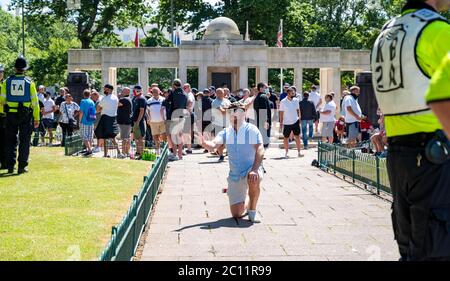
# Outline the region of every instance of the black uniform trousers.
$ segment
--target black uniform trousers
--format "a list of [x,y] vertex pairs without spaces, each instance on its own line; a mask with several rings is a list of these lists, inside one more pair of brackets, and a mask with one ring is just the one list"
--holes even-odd
[[387,160],[387,167],[393,196],[392,213],[392,219],[395,237],[403,260],[415,261],[420,260],[450,260],[450,160],[440,165],[433,164],[425,157],[425,148],[427,141],[416,141],[412,134],[410,140],[402,143],[394,143],[390,138]]
[[19,164],[19,168],[24,168],[28,165],[28,161],[30,149],[30,145],[31,137],[33,130],[33,119],[31,114],[28,116],[24,117],[17,113],[7,113],[6,122],[6,132],[7,154],[7,165],[9,169],[14,168],[16,162],[16,158],[17,146],[19,146],[19,151],[17,160]]
[[6,158],[7,160],[6,151],[7,151],[6,146],[6,116],[0,115],[0,162],[1,168],[2,168],[6,169],[7,167]]

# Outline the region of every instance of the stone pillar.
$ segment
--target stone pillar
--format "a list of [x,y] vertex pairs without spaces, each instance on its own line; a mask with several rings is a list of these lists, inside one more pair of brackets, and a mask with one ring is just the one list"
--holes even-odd
[[182,65],[181,64],[178,70],[178,78],[181,80],[182,84],[188,83],[187,82],[187,67]]
[[341,87],[341,72],[340,68],[335,68],[330,70],[332,71],[331,75],[331,78],[332,82],[331,89],[335,94],[334,98],[334,102],[335,102],[337,106],[336,113],[338,115],[340,111],[340,107]]
[[241,66],[239,69],[239,88],[244,89],[244,88],[248,88],[248,67],[246,66]]
[[139,82],[138,82],[142,87],[144,95],[145,94],[148,92],[149,86],[149,78],[148,67],[139,67]]
[[261,82],[268,83],[268,67],[266,66],[261,66],[257,69],[259,69],[257,77],[258,78],[256,82],[256,84],[260,83]]
[[299,67],[298,67],[294,69],[295,74],[294,83],[298,90],[300,94],[303,94],[303,68]]
[[[331,92],[335,92],[335,96],[334,100],[335,102],[338,106],[339,107],[339,103],[341,95],[341,72],[339,68],[321,68],[320,71],[320,93],[322,98],[324,98],[326,94],[330,93]],[[339,108],[337,108],[337,112],[339,112]]]
[[110,84],[114,86],[114,92],[116,92],[117,84],[117,68],[111,67],[103,67],[102,70],[102,87],[106,84]]
[[198,83],[199,89],[197,89],[201,92],[206,88],[208,88],[208,75],[207,66],[203,65],[200,65],[198,69]]

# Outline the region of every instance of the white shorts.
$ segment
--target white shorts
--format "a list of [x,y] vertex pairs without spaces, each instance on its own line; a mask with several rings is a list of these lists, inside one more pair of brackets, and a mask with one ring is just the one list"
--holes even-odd
[[[245,203],[246,197],[247,197],[248,185],[248,173],[245,177],[241,177],[237,182],[230,180],[230,178],[227,179],[228,183],[228,189],[227,194],[229,198],[230,206],[232,206],[241,203]],[[260,167],[258,171],[259,177],[259,181],[261,182],[263,178],[264,173],[262,167]]]

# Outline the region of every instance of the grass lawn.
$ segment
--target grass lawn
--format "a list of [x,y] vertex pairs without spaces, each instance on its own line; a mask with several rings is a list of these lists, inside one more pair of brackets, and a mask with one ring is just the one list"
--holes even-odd
[[21,175],[5,176],[6,171],[1,170],[0,177],[0,260],[96,260],[111,237],[111,227],[119,223],[132,201],[132,196],[140,190],[144,177],[151,168],[151,162],[141,161],[71,157],[64,157],[63,148],[40,148],[32,148],[30,158],[29,173]]

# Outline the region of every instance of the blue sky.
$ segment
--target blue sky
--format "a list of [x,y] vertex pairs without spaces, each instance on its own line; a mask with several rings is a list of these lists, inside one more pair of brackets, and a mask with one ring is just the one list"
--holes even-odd
[[9,0],[0,0],[0,6],[4,9],[6,9],[6,4],[9,3]]

